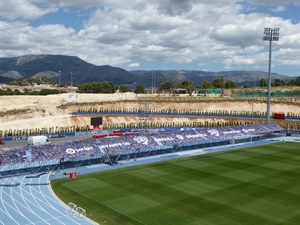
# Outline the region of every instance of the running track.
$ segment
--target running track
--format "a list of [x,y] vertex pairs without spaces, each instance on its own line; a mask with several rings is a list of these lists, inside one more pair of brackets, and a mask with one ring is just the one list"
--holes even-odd
[[[81,219],[67,213],[65,209],[69,208],[57,198],[52,191],[49,182],[49,173],[47,173],[35,178],[26,178],[27,175],[0,179],[0,225],[67,225],[94,225],[97,224],[85,217]],[[15,186],[9,186],[11,185],[17,185]]]

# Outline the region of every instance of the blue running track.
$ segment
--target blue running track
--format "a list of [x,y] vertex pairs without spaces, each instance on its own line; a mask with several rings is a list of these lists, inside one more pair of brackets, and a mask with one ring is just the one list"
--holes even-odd
[[31,178],[25,175],[0,179],[0,225],[67,225],[94,225],[97,224],[85,217],[81,218],[67,213],[68,206],[67,206],[56,197],[52,191],[49,181],[49,173],[40,176]]

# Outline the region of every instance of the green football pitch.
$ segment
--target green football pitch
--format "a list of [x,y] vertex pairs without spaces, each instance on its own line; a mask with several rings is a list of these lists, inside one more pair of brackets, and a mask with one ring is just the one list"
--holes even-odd
[[75,179],[62,179],[51,181],[52,188],[59,198],[66,203],[72,202],[86,210],[86,216],[101,224],[111,224],[180,225],[212,225],[223,224],[233,225],[237,224],[264,225],[284,224],[288,225],[299,224],[300,218],[300,143],[278,143],[256,147],[182,158],[174,160],[92,174],[82,175]]

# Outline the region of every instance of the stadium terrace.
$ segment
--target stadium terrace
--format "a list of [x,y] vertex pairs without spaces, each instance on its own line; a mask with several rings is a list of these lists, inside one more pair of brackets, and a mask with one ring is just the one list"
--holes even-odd
[[227,127],[209,128],[184,128],[162,132],[158,130],[144,130],[137,135],[131,136],[110,137],[99,139],[93,139],[56,144],[52,144],[45,146],[26,146],[14,148],[0,152],[0,172],[3,176],[8,174],[17,172],[40,171],[59,168],[72,167],[90,164],[103,163],[115,164],[120,160],[168,153],[169,152],[180,151],[232,144],[256,140],[270,137],[279,131],[283,131],[283,128],[274,123],[267,123],[263,124],[257,124]]

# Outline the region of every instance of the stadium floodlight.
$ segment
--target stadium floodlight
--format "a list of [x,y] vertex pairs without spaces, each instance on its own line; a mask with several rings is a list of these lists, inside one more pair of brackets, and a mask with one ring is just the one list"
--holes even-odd
[[271,122],[270,121],[270,114],[271,96],[271,65],[272,45],[272,41],[278,41],[279,39],[279,29],[281,28],[264,28],[264,33],[263,40],[265,41],[269,41],[269,57],[268,76],[268,84],[267,103],[267,123]]

